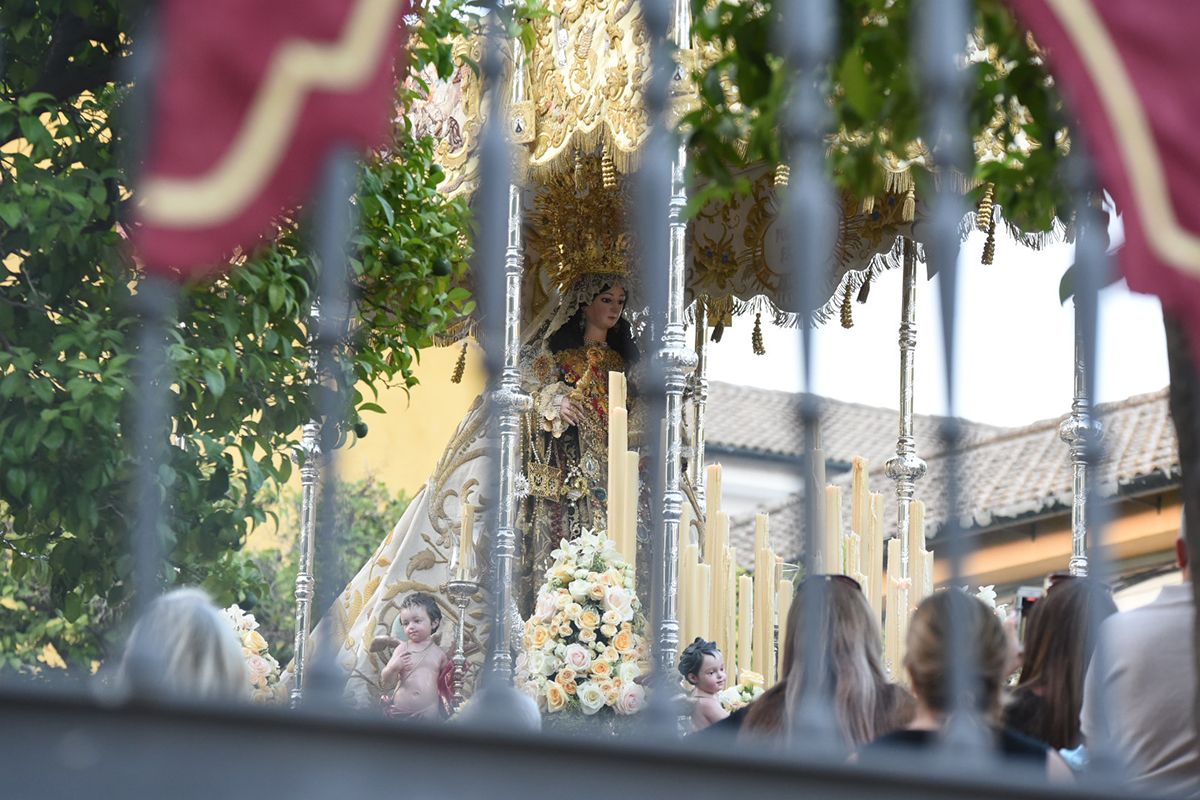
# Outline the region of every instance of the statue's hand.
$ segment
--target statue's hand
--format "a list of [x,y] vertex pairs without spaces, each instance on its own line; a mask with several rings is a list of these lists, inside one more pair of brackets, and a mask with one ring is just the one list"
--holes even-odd
[[577,408],[576,404],[572,402],[572,400],[569,396],[563,398],[560,408],[560,416],[569,424],[578,426],[581,421],[581,409]]
[[393,637],[385,636],[376,636],[372,641],[369,651],[373,653],[380,652],[387,649],[396,647],[400,642]]

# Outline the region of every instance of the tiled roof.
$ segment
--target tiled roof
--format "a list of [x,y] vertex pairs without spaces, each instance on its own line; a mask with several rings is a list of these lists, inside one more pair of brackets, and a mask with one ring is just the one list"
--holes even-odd
[[[798,456],[803,447],[802,432],[798,424],[800,395],[788,392],[761,389],[714,381],[710,383],[708,412],[706,418],[706,446],[716,454],[722,452],[779,457]],[[896,410],[822,398],[821,445],[828,461],[847,470],[854,455],[866,456],[873,463],[880,463],[895,452],[899,418]],[[931,442],[936,440],[941,417],[916,414],[913,423],[918,441]],[[992,436],[1005,429],[963,420],[964,435],[969,443]]]
[[[983,530],[1027,518],[1070,511],[1073,475],[1068,447],[1058,436],[1058,425],[1065,416],[1002,431],[990,438],[967,443],[959,453],[960,523],[968,530]],[[1097,414],[1104,426],[1104,461],[1100,487],[1106,497],[1137,493],[1142,487],[1167,486],[1179,483],[1181,474],[1177,443],[1169,410],[1167,389],[1096,407]],[[927,535],[933,539],[948,517],[942,491],[949,460],[944,452],[926,456],[930,470],[917,484],[917,497],[926,503]],[[801,497],[794,495],[769,511],[775,549],[789,559],[800,554]],[[894,485],[883,473],[882,459],[870,461],[870,489],[881,492],[889,499],[885,518],[893,532],[896,518]],[[743,563],[751,556],[753,539],[753,518],[734,520],[730,535]],[[846,486],[845,508],[848,516],[850,475],[843,475],[834,480]]]

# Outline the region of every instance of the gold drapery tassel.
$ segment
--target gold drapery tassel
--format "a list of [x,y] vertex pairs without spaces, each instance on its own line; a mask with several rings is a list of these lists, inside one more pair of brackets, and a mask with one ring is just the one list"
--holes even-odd
[[984,192],[979,202],[977,211],[976,222],[976,228],[983,232],[994,230],[993,222],[994,210],[994,184],[989,183],[984,187]]
[[761,313],[757,313],[752,334],[752,348],[755,355],[765,355],[765,348],[763,338],[761,323]]
[[616,189],[617,183],[616,170],[608,144],[604,144],[601,163],[602,177],[602,182],[605,189]]
[[852,308],[852,300],[851,293],[848,286],[843,296],[840,312],[840,320],[841,326],[845,329],[849,329],[853,327]]
[[459,356],[451,376],[451,382],[454,384],[460,384],[464,375],[468,342],[464,341],[462,344]]
[[862,199],[861,210],[864,215],[868,215],[873,212],[875,205],[875,198],[872,194]]
[[573,174],[576,191],[581,193],[584,189],[585,183],[583,156],[581,150],[576,148],[574,152],[574,163]]
[[913,222],[915,219],[915,210],[916,206],[915,197],[915,185],[910,185],[905,193],[901,211],[901,219],[905,222]]
[[988,215],[991,216],[986,239],[982,254],[981,261],[983,265],[993,265],[994,259],[996,242],[995,235],[995,228],[996,220],[994,215]]
[[774,172],[774,186],[777,188],[787,188],[790,178],[790,166],[781,162],[781,164],[776,165]]

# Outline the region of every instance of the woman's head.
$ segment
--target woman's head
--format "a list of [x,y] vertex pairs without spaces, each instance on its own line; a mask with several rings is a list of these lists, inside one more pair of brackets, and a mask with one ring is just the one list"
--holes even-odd
[[134,627],[127,643],[121,669],[123,676],[129,678],[134,659],[149,665],[148,677],[166,694],[205,700],[234,700],[246,697],[250,686],[241,645],[232,627],[203,591],[192,588],[174,590],[154,600]]
[[950,620],[954,615],[961,626],[961,644],[974,648],[969,661],[976,673],[969,690],[977,712],[994,718],[999,706],[1001,689],[1009,656],[1009,644],[1001,622],[993,611],[981,601],[959,590],[951,589],[936,593],[925,599],[915,611],[909,624],[904,665],[910,676],[912,689],[917,698],[929,711],[941,714],[949,711],[952,704],[948,681],[952,656],[950,652]]
[[680,654],[679,671],[688,683],[709,694],[715,694],[726,687],[726,675],[723,657],[714,641],[707,641],[698,637]]
[[1118,610],[1106,587],[1090,578],[1071,578],[1054,584],[1032,610],[1026,632],[1024,661],[1019,686],[1038,693],[1046,703],[1046,742],[1056,748],[1073,748],[1079,744],[1079,714],[1081,710],[1084,678],[1095,646],[1094,634],[1098,624]]
[[630,298],[624,285],[619,279],[599,286],[598,291],[586,302],[580,304],[566,322],[548,335],[549,348],[556,353],[584,346],[585,340],[584,334],[589,322],[596,328],[605,331],[605,341],[611,349],[621,356],[627,365],[635,363],[639,357],[631,324],[622,314]]

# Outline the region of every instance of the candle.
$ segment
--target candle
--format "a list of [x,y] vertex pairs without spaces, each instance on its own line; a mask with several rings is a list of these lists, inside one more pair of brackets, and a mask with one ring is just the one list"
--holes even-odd
[[900,681],[903,676],[902,664],[904,649],[904,641],[909,613],[907,590],[903,584],[901,572],[901,543],[899,537],[893,537],[887,543],[888,559],[887,594],[885,646],[886,659],[893,681]]
[[[734,584],[727,584],[727,567],[725,563],[726,549],[726,535],[728,528],[728,516],[718,509],[713,512],[713,516],[708,522],[706,532],[711,531],[710,542],[706,542],[705,559],[713,569],[713,591],[710,600],[710,615],[714,636],[723,637],[729,596],[736,588]],[[726,642],[727,646],[733,642]]]
[[624,405],[613,402],[613,395],[620,383],[616,378],[621,374],[610,372],[610,399],[608,440],[607,513],[609,538],[619,545],[621,538],[621,526],[624,520],[623,501],[625,496],[623,489],[625,484],[623,455],[628,449],[628,415]]
[[842,562],[841,543],[842,528],[841,509],[841,487],[830,485],[825,488],[825,526],[824,549],[824,571],[828,574],[843,574],[845,570]]
[[731,552],[728,552],[723,560],[726,568],[725,588],[726,594],[724,603],[725,617],[724,631],[722,636],[726,649],[732,649],[737,639],[737,610],[736,595],[737,587],[736,560]]
[[754,594],[754,578],[744,575],[739,580],[737,647],[737,665],[740,670],[752,669],[757,662],[752,653],[752,644],[754,625],[755,621],[753,612]]
[[712,568],[709,564],[701,563],[696,566],[695,573],[696,577],[695,598],[697,623],[695,629],[695,636],[701,637],[707,640],[712,640],[709,614],[712,583]]
[[688,544],[690,540],[688,531],[690,512],[690,505],[685,495],[683,502],[676,545],[677,549],[677,559],[675,592],[676,600],[676,614],[681,643],[685,636],[687,631],[686,617],[687,613],[687,597],[686,592],[688,563],[686,555]]
[[861,537],[856,533],[852,531],[845,534],[842,539],[843,543],[843,562],[846,574],[851,576],[862,573],[861,550]]
[[705,523],[703,549],[703,559],[711,565],[716,563],[718,550],[715,543],[716,535],[716,515],[720,511],[721,497],[722,468],[720,464],[708,465],[706,470]]
[[680,619],[681,643],[684,647],[696,637],[704,634],[697,629],[701,619],[698,606],[698,598],[697,583],[699,579],[697,571],[699,550],[697,544],[689,543],[683,549],[684,556],[683,561],[684,566],[681,575],[681,594],[684,599],[684,610]]
[[753,639],[753,656],[752,669],[766,678],[769,672],[768,664],[771,659],[773,647],[769,642],[766,629],[772,625],[766,600],[774,584],[774,556],[770,549],[769,519],[767,514],[759,513],[755,519],[755,555],[754,572],[755,580],[754,613],[755,633]]
[[852,477],[851,530],[861,537],[865,536],[869,525],[870,505],[870,499],[868,477],[868,463],[866,459],[856,455],[852,460]]
[[910,602],[915,606],[931,591],[925,582],[924,557],[925,550],[925,528],[924,521],[925,507],[923,502],[915,500],[909,503],[909,528],[907,532],[909,551],[909,576],[911,580]]
[[884,605],[883,563],[884,555],[884,525],[885,497],[879,493],[873,493],[870,497],[868,527],[862,550],[864,563],[862,568],[867,577],[867,582],[863,584],[869,601],[875,613],[876,620],[882,622]]
[[462,582],[469,579],[473,551],[473,531],[476,506],[469,503],[463,503],[459,543],[459,552],[456,578]]
[[779,627],[778,640],[778,649],[776,658],[777,670],[777,675],[783,676],[783,660],[788,644],[787,640],[788,630],[787,622],[789,616],[794,593],[794,586],[791,581],[779,580],[777,586],[777,600]]

